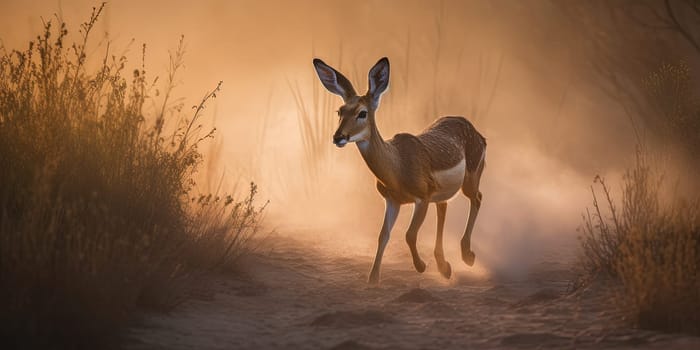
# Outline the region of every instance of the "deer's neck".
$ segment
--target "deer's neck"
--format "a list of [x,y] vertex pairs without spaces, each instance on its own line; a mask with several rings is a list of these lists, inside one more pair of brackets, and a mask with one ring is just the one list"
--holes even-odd
[[373,123],[370,130],[370,137],[366,140],[357,142],[358,148],[363,158],[371,171],[385,186],[394,187],[397,185],[396,180],[397,168],[398,164],[396,161],[396,151],[394,147],[383,139],[376,125]]

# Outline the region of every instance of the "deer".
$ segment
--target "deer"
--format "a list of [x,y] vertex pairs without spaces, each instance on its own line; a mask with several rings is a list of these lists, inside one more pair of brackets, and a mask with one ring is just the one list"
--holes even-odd
[[313,66],[323,86],[330,92],[341,97],[344,103],[338,110],[339,125],[333,136],[332,142],[340,149],[350,143],[355,143],[367,166],[376,178],[376,188],[385,201],[385,212],[382,226],[379,234],[376,255],[369,274],[368,283],[379,284],[382,257],[402,204],[413,204],[413,214],[405,238],[411,253],[414,267],[420,274],[425,271],[426,265],[419,255],[416,245],[418,232],[425,219],[430,203],[435,203],[437,214],[437,230],[434,253],[440,275],[448,279],[452,276],[452,268],[445,258],[443,248],[443,231],[448,201],[460,190],[470,201],[469,217],[460,244],[462,260],[469,266],[473,266],[476,257],[471,248],[471,236],[482,201],[482,194],[479,190],[480,179],[485,165],[486,140],[466,118],[459,116],[445,116],[436,120],[418,135],[400,133],[388,140],[383,139],[376,124],[376,114],[382,95],[389,87],[390,66],[388,58],[383,56],[369,71],[369,89],[364,95],[358,95],[350,81],[338,71],[317,58],[313,59]]

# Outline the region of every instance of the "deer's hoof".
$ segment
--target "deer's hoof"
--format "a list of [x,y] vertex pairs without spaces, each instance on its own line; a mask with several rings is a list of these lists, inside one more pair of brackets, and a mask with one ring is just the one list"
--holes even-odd
[[370,273],[369,277],[368,278],[367,283],[371,285],[375,285],[375,286],[379,284],[379,274],[377,273]]
[[426,270],[426,264],[421,260],[414,260],[414,265],[417,272],[422,273]]
[[470,267],[474,265],[475,259],[475,255],[473,251],[464,251],[463,249],[462,254],[462,258],[465,263]]
[[451,277],[452,269],[451,270],[451,265],[447,262],[446,261],[438,265],[438,269],[442,276],[448,279]]

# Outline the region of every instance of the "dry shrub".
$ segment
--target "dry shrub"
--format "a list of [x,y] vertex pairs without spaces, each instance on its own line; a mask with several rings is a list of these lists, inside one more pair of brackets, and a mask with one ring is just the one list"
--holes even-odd
[[132,317],[136,307],[173,305],[171,287],[186,280],[195,270],[228,264],[242,253],[250,236],[256,232],[262,209],[253,205],[256,188],[252,186],[248,197],[240,202],[231,197],[204,196],[192,202],[193,177],[203,159],[197,146],[214,132],[202,132],[198,120],[208,99],[215,98],[220,86],[205,96],[189,119],[180,117],[181,105],[170,106],[169,99],[174,75],[182,60],[182,45],[171,58],[170,86],[166,87],[163,108],[147,116],[143,111],[157,80],[147,81],[144,66],[130,73],[125,72],[126,58],[112,56],[108,47],[97,69],[87,69],[86,42],[102,8],[96,8],[89,21],[81,26],[81,43],[66,45],[67,29],[63,22],[55,29],[52,22],[45,22],[45,31],[25,50],[8,52],[0,47],[0,336],[10,345],[21,347],[90,347],[113,344]]
[[635,166],[626,172],[623,182],[621,211],[617,210],[608,187],[601,178],[596,179],[606,198],[601,204],[593,190],[593,214],[585,215],[582,231],[582,267],[586,270],[584,276],[588,277],[603,273],[621,282],[622,286],[618,303],[639,327],[669,331],[700,333],[700,275],[697,270],[700,265],[700,202],[697,197],[690,201],[683,199],[680,194],[673,192],[669,193],[662,177],[653,170],[642,153],[638,152]]

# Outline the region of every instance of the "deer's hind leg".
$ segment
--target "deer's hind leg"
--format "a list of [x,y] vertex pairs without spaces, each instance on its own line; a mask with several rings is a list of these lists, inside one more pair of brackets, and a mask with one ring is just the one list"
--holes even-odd
[[435,246],[434,253],[438,267],[438,269],[442,276],[449,279],[451,275],[451,267],[449,263],[445,260],[443,248],[443,234],[444,224],[447,206],[447,202],[436,202],[437,216],[437,226],[436,241]]
[[415,269],[421,273],[425,271],[426,266],[420,257],[416,245],[418,232],[425,218],[429,204],[428,200],[417,200],[415,203],[413,214],[409,228],[406,234],[406,241],[409,246],[412,256]]
[[461,253],[463,261],[469,266],[473,266],[475,259],[475,255],[471,248],[471,237],[475,222],[477,216],[481,205],[482,198],[482,194],[479,190],[479,185],[484,166],[482,160],[476,170],[472,172],[467,171],[464,180],[462,187],[462,191],[470,200],[470,208],[468,222],[463,236],[461,242]]

